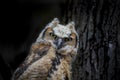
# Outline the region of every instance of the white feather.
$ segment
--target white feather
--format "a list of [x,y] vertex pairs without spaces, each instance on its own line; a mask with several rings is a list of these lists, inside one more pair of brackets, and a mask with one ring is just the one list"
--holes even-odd
[[54,31],[57,36],[62,37],[70,37],[68,36],[72,33],[71,32],[70,28],[67,27],[63,25],[58,24],[57,27],[53,28]]

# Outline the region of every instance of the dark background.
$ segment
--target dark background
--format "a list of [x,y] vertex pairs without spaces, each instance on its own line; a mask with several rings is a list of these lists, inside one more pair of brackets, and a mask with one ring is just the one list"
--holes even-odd
[[63,23],[67,23],[72,20],[75,21],[76,25],[77,32],[79,33],[80,43],[78,54],[75,61],[72,66],[73,66],[73,71],[72,80],[120,80],[119,76],[120,74],[120,20],[120,0],[25,0],[7,1],[5,0],[1,2],[0,17],[1,21],[0,28],[0,80],[10,80],[11,77],[14,71],[23,61],[27,55],[28,55],[31,44],[35,41],[41,31],[53,18],[58,17],[62,24]]
[[28,53],[31,45],[36,39],[38,36],[42,28],[48,24],[53,18],[58,17],[58,18],[61,16],[62,12],[61,13],[62,8],[60,8],[64,6],[64,4],[65,0],[28,0],[19,0],[13,1],[14,0],[10,1],[2,1],[1,4],[2,4],[1,9],[1,17],[0,34],[0,80],[10,80],[10,78],[13,72],[24,59]]

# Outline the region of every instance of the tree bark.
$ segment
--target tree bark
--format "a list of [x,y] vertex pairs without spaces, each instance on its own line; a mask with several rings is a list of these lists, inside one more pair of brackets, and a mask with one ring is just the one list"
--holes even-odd
[[120,41],[120,32],[117,30],[120,30],[120,5],[119,7],[120,1],[118,0],[67,0],[65,5],[66,7],[64,10],[64,16],[62,19],[64,23],[66,23],[72,20],[75,21],[77,31],[79,34],[80,41],[79,50],[76,59],[73,64],[72,67],[73,74],[72,75],[72,80],[120,80],[119,76],[120,74]]

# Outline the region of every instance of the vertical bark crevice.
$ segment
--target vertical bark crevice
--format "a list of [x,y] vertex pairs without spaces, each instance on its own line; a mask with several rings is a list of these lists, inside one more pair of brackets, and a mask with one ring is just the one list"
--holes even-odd
[[[63,19],[65,18],[69,19],[67,21],[73,20],[76,24],[76,28],[79,34],[80,40],[80,44],[77,56],[75,61],[73,64],[73,71],[72,80],[119,80],[118,78],[118,74],[120,70],[120,68],[116,67],[120,65],[119,60],[120,56],[119,53],[118,55],[119,51],[117,43],[119,44],[119,36],[117,39],[118,33],[118,28],[120,25],[120,19],[117,18],[120,16],[120,6],[118,5],[119,1],[109,0],[75,0],[73,4],[71,5],[67,5],[70,7],[66,10],[68,10]],[[69,4],[73,1],[69,0],[68,0]],[[65,17],[68,16],[69,14],[69,17]],[[119,54],[119,58],[118,56]]]

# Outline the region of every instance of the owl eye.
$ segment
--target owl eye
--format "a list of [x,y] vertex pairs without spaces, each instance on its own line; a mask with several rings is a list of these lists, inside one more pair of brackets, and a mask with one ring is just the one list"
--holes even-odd
[[53,38],[56,39],[57,37],[58,36],[54,35]]
[[71,38],[64,38],[64,40],[65,42],[70,41],[73,39]]
[[54,34],[52,33],[48,33],[51,35],[49,36],[54,36]]
[[55,39],[58,37],[52,33],[50,33],[50,37],[51,36]]

